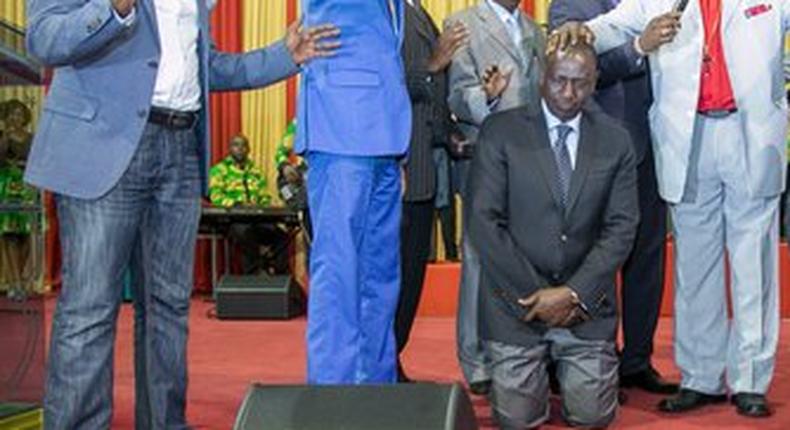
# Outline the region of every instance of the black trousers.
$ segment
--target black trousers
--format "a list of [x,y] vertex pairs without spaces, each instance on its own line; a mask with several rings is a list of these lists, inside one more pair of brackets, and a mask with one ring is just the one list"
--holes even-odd
[[[242,274],[253,274],[262,269],[273,274],[284,274],[289,272],[289,253],[287,247],[288,233],[278,226],[264,223],[236,223],[231,225],[228,234],[232,242],[242,250]],[[266,252],[261,254],[260,247],[266,247]]]
[[425,276],[426,268],[430,247],[434,215],[434,200],[415,202],[403,202],[400,238],[401,260],[401,287],[395,323],[395,334],[398,352],[402,352],[407,343],[419,303]]
[[649,365],[653,349],[653,340],[657,325],[663,293],[665,264],[665,242],[667,231],[667,206],[659,195],[652,151],[648,149],[644,159],[638,166],[638,186],[640,213],[640,222],[634,247],[622,270],[623,281],[622,296],[622,318],[624,341],[620,366],[620,373],[624,375],[632,374],[646,369]]

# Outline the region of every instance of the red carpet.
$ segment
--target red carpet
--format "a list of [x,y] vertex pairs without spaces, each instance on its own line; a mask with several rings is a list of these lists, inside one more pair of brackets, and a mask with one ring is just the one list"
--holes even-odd
[[[192,306],[190,349],[190,376],[188,418],[197,429],[230,429],[238,407],[248,385],[252,381],[267,383],[300,383],[304,377],[305,356],[303,339],[305,319],[283,322],[228,322],[208,318],[207,313],[213,305],[196,298]],[[736,430],[759,429],[790,430],[790,321],[785,320],[776,373],[770,399],[777,414],[770,419],[757,421],[740,418],[730,406],[716,406],[679,418],[662,416],[653,409],[659,397],[635,391],[628,391],[629,398],[613,428],[658,430],[671,429],[732,429]],[[419,380],[458,381],[461,377],[455,356],[454,319],[423,317],[417,320],[405,363],[409,375]],[[115,411],[113,429],[133,429],[132,313],[130,305],[124,305],[120,317],[116,350]],[[661,371],[672,378],[678,379],[678,373],[672,364],[671,333],[671,319],[663,319],[657,338],[655,361]],[[472,397],[482,429],[493,428],[486,401],[478,397]],[[555,417],[548,429],[564,428],[561,421]],[[48,300],[48,317],[53,310],[54,300]]]

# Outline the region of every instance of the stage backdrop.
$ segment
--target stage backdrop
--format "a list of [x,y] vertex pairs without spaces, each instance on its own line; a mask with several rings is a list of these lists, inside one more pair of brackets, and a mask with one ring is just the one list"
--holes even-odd
[[[211,116],[213,145],[212,156],[214,163],[227,154],[229,140],[235,134],[241,132],[250,137],[253,160],[267,172],[271,194],[276,197],[274,159],[276,146],[295,110],[296,78],[266,89],[241,94],[233,92],[212,95],[212,109]],[[288,24],[299,17],[299,0],[271,1],[249,0],[218,0],[212,15],[212,35],[220,49],[234,52],[261,47],[284,36]],[[57,240],[57,224],[54,212],[50,206],[47,258],[47,278],[50,285],[56,286],[59,282],[59,256]],[[476,4],[481,0],[423,0],[423,4],[434,17],[438,25],[451,13]],[[25,26],[25,0],[0,0],[0,18],[21,27]],[[0,88],[0,99],[21,98],[31,105],[33,112],[38,112],[43,91],[39,88]],[[207,290],[209,285],[207,250],[203,244],[198,251],[198,261],[203,263],[196,266],[196,289]],[[523,7],[541,23],[545,22],[548,0],[525,0]]]

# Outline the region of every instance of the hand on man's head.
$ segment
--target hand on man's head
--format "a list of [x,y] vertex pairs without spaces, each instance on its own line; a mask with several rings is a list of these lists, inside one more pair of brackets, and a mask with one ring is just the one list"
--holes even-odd
[[595,40],[595,36],[591,29],[581,22],[573,21],[569,21],[552,31],[549,36],[546,49],[548,55],[558,50],[563,50],[572,45],[576,45],[580,43],[585,43],[589,45],[593,44]]

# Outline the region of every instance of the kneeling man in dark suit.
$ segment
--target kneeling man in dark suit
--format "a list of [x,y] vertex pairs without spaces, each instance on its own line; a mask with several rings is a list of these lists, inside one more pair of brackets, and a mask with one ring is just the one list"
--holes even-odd
[[588,46],[580,44],[548,56],[545,74],[541,82],[542,103],[499,113],[488,118],[482,128],[470,177],[469,232],[474,247],[480,251],[483,266],[480,300],[480,331],[492,360],[492,404],[495,417],[503,429],[538,427],[549,418],[549,384],[545,363],[555,361],[562,395],[562,415],[571,426],[606,427],[616,416],[618,389],[618,360],[615,349],[616,323],[615,274],[628,255],[638,226],[636,159],[627,132],[588,100],[594,90],[597,77],[595,52]]

